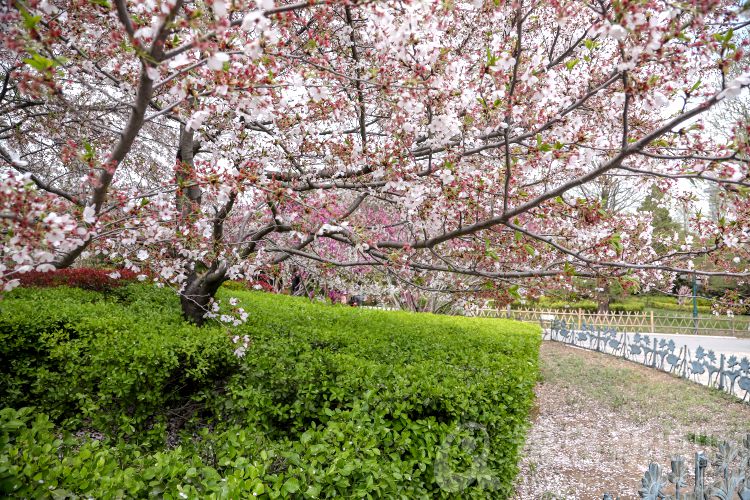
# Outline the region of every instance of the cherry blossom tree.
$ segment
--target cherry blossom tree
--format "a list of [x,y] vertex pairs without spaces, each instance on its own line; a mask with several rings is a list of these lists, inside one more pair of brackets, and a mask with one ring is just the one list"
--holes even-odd
[[[750,84],[748,68],[729,75],[746,50],[748,22],[739,2],[702,0],[687,3],[580,0],[323,2],[124,0],[13,2],[2,12],[1,61],[4,77],[0,98],[0,219],[3,241],[0,276],[8,290],[19,272],[67,267],[83,257],[97,256],[174,287],[180,293],[185,317],[197,323],[219,314],[213,296],[226,279],[248,279],[289,264],[323,279],[366,275],[371,283],[411,284],[430,290],[490,293],[507,300],[523,292],[533,296],[544,287],[572,288],[577,276],[647,288],[685,273],[746,279],[750,217],[746,124],[726,123],[729,140],[707,132],[703,120],[718,103],[740,96]],[[692,216],[691,242],[678,242],[677,236],[652,234],[649,214],[615,210],[583,192],[603,179],[617,179],[671,196],[679,179],[699,179],[719,185],[735,216],[719,221]]]

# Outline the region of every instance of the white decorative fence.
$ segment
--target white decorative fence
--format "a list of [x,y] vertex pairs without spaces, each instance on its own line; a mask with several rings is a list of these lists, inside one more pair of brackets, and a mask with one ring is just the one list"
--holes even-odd
[[613,355],[656,369],[667,372],[728,393],[744,400],[750,399],[750,359],[733,355],[718,354],[699,346],[692,352],[687,346],[678,347],[674,340],[661,339],[644,334],[620,332],[612,327],[598,327],[584,323],[581,328],[564,320],[543,318],[541,322],[545,339],[564,343],[577,347]]
[[651,311],[635,312],[612,312],[600,313],[575,310],[513,309],[481,308],[471,312],[471,316],[486,317],[507,318],[525,322],[538,323],[546,318],[554,318],[575,326],[580,329],[584,324],[595,327],[615,328],[623,332],[635,333],[724,335],[742,337],[750,337],[750,318],[745,316],[701,316],[694,318],[688,313],[662,314]]

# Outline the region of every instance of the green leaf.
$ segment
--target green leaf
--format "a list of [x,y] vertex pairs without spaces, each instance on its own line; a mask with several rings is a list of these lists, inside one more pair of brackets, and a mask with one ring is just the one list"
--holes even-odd
[[618,233],[614,233],[610,238],[609,243],[612,248],[619,254],[620,253],[624,250],[624,248],[621,242],[621,235]]
[[575,276],[576,272],[574,266],[568,262],[564,262],[564,273],[569,276]]
[[43,56],[37,53],[33,53],[31,58],[27,58],[23,59],[24,62],[35,69],[40,72],[45,72],[51,68],[55,65],[54,61]]
[[90,161],[94,159],[95,157],[95,150],[93,146],[89,142],[84,140],[83,145],[84,149],[84,153],[81,157],[86,161]]
[[20,11],[23,21],[24,26],[30,31],[35,29],[36,25],[38,24],[41,19],[41,15],[34,16],[27,10],[21,7]]
[[498,58],[498,57],[493,55],[489,47],[486,50],[486,66],[488,67],[492,66],[497,62]]
[[289,493],[294,493],[298,491],[300,487],[298,479],[294,477],[290,477],[284,484],[283,486],[283,490]]
[[310,485],[305,492],[305,496],[312,498],[316,498],[320,495],[321,487],[318,485]]
[[492,260],[497,261],[499,260],[499,257],[495,251],[491,247],[489,239],[485,239],[485,255],[486,255],[492,259]]

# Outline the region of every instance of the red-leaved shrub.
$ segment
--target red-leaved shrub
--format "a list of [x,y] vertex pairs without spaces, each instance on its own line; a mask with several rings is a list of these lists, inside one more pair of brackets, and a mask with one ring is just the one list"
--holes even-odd
[[135,280],[137,275],[132,271],[124,269],[70,268],[47,272],[32,271],[17,275],[21,286],[46,287],[67,286],[96,291],[107,291]]
[[266,292],[274,292],[274,287],[267,281],[263,279],[258,279],[256,280],[248,281],[248,286],[250,289],[261,290],[261,289]]

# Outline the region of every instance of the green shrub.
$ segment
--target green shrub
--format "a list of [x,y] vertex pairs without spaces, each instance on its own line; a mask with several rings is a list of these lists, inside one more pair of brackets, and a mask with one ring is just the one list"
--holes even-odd
[[128,304],[102,300],[101,295],[76,289],[18,289],[0,304],[0,395],[0,403],[5,406],[36,406],[67,427],[74,428],[85,426],[112,436],[121,435],[138,440],[150,437],[150,428],[163,443],[163,427],[172,408],[184,405],[193,398],[199,398],[238,367],[238,363],[227,335],[218,329],[200,329],[182,322],[175,300],[167,307],[159,301],[142,299],[157,297],[164,301],[164,294],[155,294],[141,285],[124,292],[122,298],[144,295]]
[[615,303],[610,303],[610,310],[616,312],[642,312],[645,308],[645,303],[638,301],[627,301],[629,302]]
[[[523,436],[537,370],[538,327],[501,320],[474,319],[399,312],[386,312],[344,307],[322,307],[297,298],[256,293],[239,294],[252,312],[247,326],[252,332],[252,353],[226,387],[229,397],[223,400],[222,422],[245,422],[248,414],[261,415],[263,408],[274,408],[254,423],[275,438],[302,440],[313,424],[324,426],[313,434],[336,435],[325,427],[338,423],[343,413],[349,423],[365,406],[368,420],[359,427],[372,434],[381,454],[391,457],[392,467],[401,467],[397,477],[409,477],[416,496],[419,491],[437,494],[433,468],[435,447],[466,425],[475,424],[486,429],[489,449],[488,465],[502,481],[498,495],[508,494],[516,470],[517,452]],[[368,435],[349,435],[354,443]],[[311,478],[299,477],[303,485]],[[323,457],[334,453],[329,448]]]
[[246,283],[238,281],[227,281],[222,284],[222,288],[233,291],[244,291],[249,289]]
[[[0,464],[0,492],[16,491],[29,498],[41,495],[40,477],[62,495],[147,497],[240,498],[258,494],[273,498],[374,497],[403,498],[502,498],[510,496],[536,383],[539,327],[502,320],[461,318],[319,305],[300,298],[239,291],[220,292],[240,298],[250,317],[247,324],[229,331],[216,325],[198,329],[182,323],[176,299],[167,291],[144,286],[128,286],[115,297],[69,289],[16,290],[0,306],[0,353],[3,362],[0,404],[17,407],[36,405],[35,415],[8,409],[0,413],[3,436]],[[233,356],[230,335],[248,335],[252,341],[242,361]]]
[[553,300],[542,298],[541,300],[525,304],[515,303],[514,302],[513,307],[526,308],[560,310],[571,310],[576,311],[581,310],[585,312],[596,312],[598,309],[598,305],[595,301],[587,300],[571,301]]
[[30,407],[17,410],[7,408],[0,411],[0,495],[17,498],[76,498],[82,493],[91,498],[248,498],[265,492],[262,476],[265,469],[264,464],[240,458],[226,461],[225,467],[217,468],[207,465],[197,456],[178,447],[168,451],[142,454],[132,446],[124,445],[113,447],[96,440],[74,438],[69,433],[61,437],[45,414],[32,414]]
[[[668,309],[668,307],[660,307],[670,305],[679,306],[678,299],[677,297],[664,295],[645,295],[640,298],[643,300],[647,307],[652,307],[657,308],[656,303],[660,304],[659,308],[663,308]],[[711,299],[703,297],[697,297],[698,306],[702,306],[711,307],[713,303]],[[684,307],[688,306],[692,308],[692,296],[685,297],[685,303],[679,307]]]
[[[609,310],[615,312],[641,312],[649,308],[670,311],[693,312],[692,300],[689,296],[684,304],[679,305],[677,298],[663,295],[645,295],[628,297],[610,303]],[[555,300],[548,298],[543,298],[537,301],[523,304],[517,302],[511,305],[515,308],[528,308],[582,311],[592,313],[598,310],[598,304],[591,300],[581,300],[573,301]],[[711,314],[713,302],[709,299],[701,297],[697,298],[699,314]]]
[[[692,302],[681,305],[675,303],[658,300],[649,300],[649,306],[655,309],[661,309],[670,311],[674,311],[693,312],[693,307]],[[711,314],[712,310],[712,306],[698,305],[697,309],[699,313],[707,314]]]
[[539,300],[537,301],[513,302],[511,305],[512,308],[525,309],[545,309],[566,310],[571,309],[576,311],[581,303],[577,302],[554,301],[548,300]]
[[[545,299],[527,304],[514,303],[512,307],[521,308],[528,308],[543,309],[581,311],[588,313],[594,313],[598,312],[598,304],[592,300],[565,301]],[[608,309],[613,312],[640,312],[644,310],[646,306],[644,302],[637,299],[628,299],[624,301],[611,302]]]

